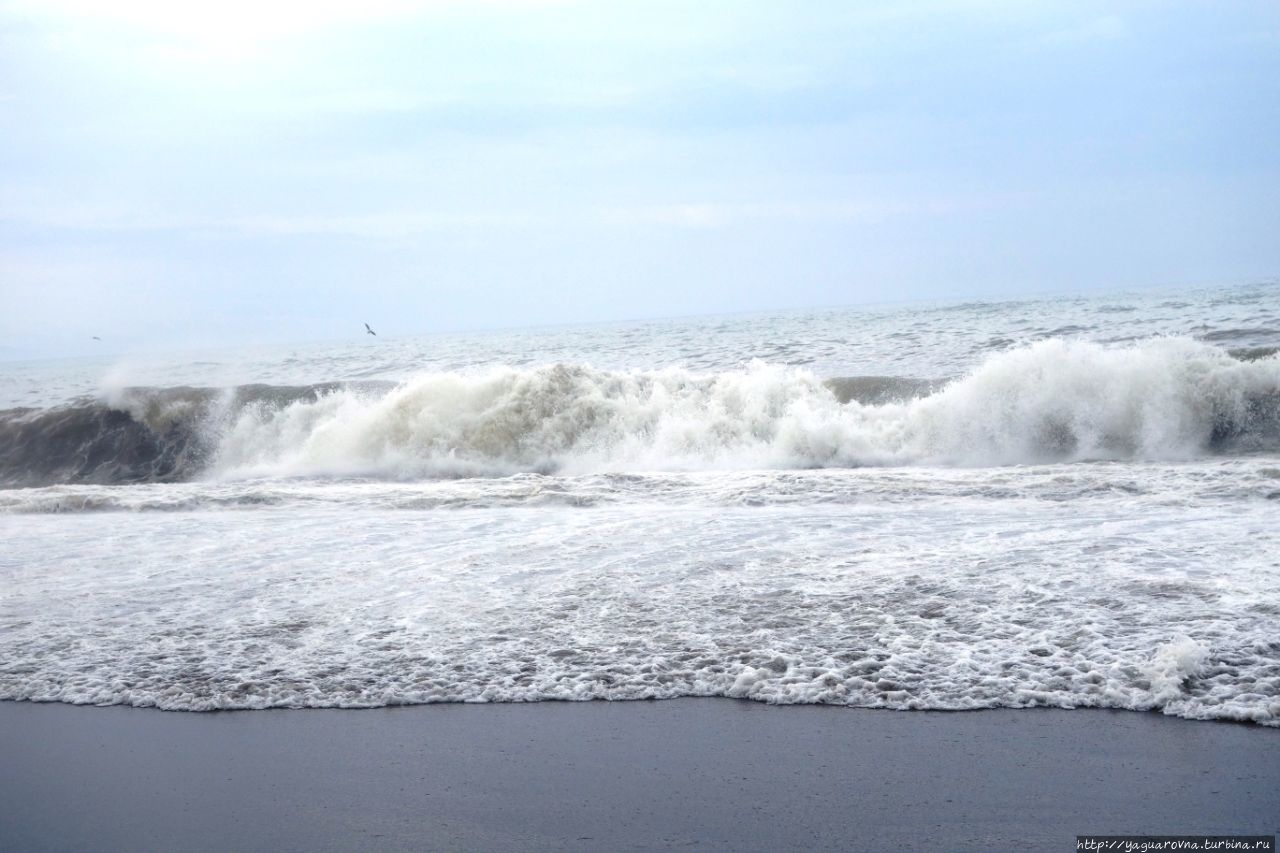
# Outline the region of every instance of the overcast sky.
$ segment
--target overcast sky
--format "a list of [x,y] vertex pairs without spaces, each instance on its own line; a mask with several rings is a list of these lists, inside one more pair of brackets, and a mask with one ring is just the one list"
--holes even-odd
[[366,320],[386,336],[434,331],[960,296],[1276,278],[1280,271],[1280,3],[902,2],[458,2],[224,0],[220,2],[0,0],[0,343],[9,355],[79,353],[95,333],[123,348],[358,336]]

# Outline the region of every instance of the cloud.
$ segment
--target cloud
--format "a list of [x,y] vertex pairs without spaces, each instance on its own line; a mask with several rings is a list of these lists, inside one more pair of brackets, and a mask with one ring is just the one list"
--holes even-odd
[[1044,36],[1041,41],[1048,44],[1067,44],[1112,41],[1124,38],[1128,33],[1128,28],[1124,20],[1115,15],[1106,15],[1095,18],[1073,27],[1056,31]]
[[724,227],[759,221],[802,223],[826,222],[856,224],[873,224],[899,218],[921,216],[930,217],[1008,208],[1019,203],[1021,199],[1011,194],[981,196],[930,197],[900,200],[800,201],[741,203],[696,203],[599,208],[599,220],[610,224],[675,226],[698,229]]
[[439,232],[472,229],[529,228],[547,226],[651,226],[705,229],[729,227],[754,222],[780,221],[804,223],[835,222],[870,224],[911,216],[947,216],[959,213],[1008,208],[1024,200],[1013,194],[958,195],[899,199],[734,201],[699,201],[601,206],[585,203],[553,210],[395,209],[355,214],[299,215],[284,213],[208,216],[167,213],[155,207],[132,207],[121,202],[58,201],[54,195],[26,192],[26,203],[20,203],[11,192],[0,207],[0,221],[16,226],[39,229],[109,233],[179,231],[253,237],[333,237],[360,240],[398,240]]
[[7,205],[0,215],[0,221],[17,228],[57,231],[94,232],[110,234],[171,232],[254,237],[338,237],[369,240],[398,239],[435,232],[471,228],[529,227],[550,221],[546,216],[506,212],[462,211],[389,211],[355,215],[304,215],[272,214],[204,216],[167,213],[155,208],[131,208],[122,204],[101,204],[73,202],[61,207],[54,205],[16,209]]
[[0,11],[26,20],[116,22],[147,31],[196,36],[220,33],[235,29],[250,35],[280,34],[415,17],[457,9],[494,8],[533,8],[564,5],[568,0],[193,0],[177,3],[166,0],[116,0],[108,4],[94,0],[11,0],[0,5]]
[[529,227],[544,224],[549,221],[545,216],[515,213],[424,211],[394,211],[366,215],[344,216],[253,216],[210,221],[203,224],[201,228],[258,236],[321,236],[376,240],[395,240],[441,231],[460,229]]
[[392,26],[437,15],[562,6],[568,0],[185,0],[179,3],[172,0],[12,0],[0,2],[0,16],[45,28],[54,33],[89,33],[95,42],[111,42],[153,62],[176,64],[219,64],[267,55],[278,45],[371,26]]

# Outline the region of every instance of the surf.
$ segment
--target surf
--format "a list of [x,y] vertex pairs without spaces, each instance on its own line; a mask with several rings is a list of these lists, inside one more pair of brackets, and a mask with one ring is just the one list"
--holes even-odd
[[132,483],[270,477],[358,476],[392,480],[543,474],[838,468],[886,465],[989,466],[1096,460],[1176,461],[1280,448],[1280,354],[1242,359],[1220,348],[1190,339],[1169,337],[1118,345],[1051,339],[989,356],[967,374],[950,380],[867,376],[822,379],[807,370],[755,361],[731,371],[699,372],[681,369],[610,371],[574,364],[427,372],[403,382],[332,382],[303,386],[244,385],[231,388],[130,388],[48,409],[21,409],[0,413],[0,481],[9,486]]

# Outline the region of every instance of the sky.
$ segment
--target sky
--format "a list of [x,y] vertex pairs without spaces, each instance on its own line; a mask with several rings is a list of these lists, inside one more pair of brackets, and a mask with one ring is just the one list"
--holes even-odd
[[21,357],[87,353],[96,334],[117,349],[333,339],[362,334],[365,321],[385,335],[893,301],[1274,279],[1280,275],[1280,3],[1268,2],[853,2],[481,0],[224,0],[214,3],[155,0],[0,0],[0,354]]

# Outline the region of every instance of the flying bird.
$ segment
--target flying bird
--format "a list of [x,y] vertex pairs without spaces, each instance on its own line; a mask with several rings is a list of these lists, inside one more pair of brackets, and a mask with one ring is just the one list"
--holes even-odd
[[101,339],[100,337],[95,335],[96,336],[92,336],[92,339],[97,341],[101,341]]
[[376,336],[376,332],[372,330],[367,322],[364,324],[367,332],[367,334],[371,335]]

